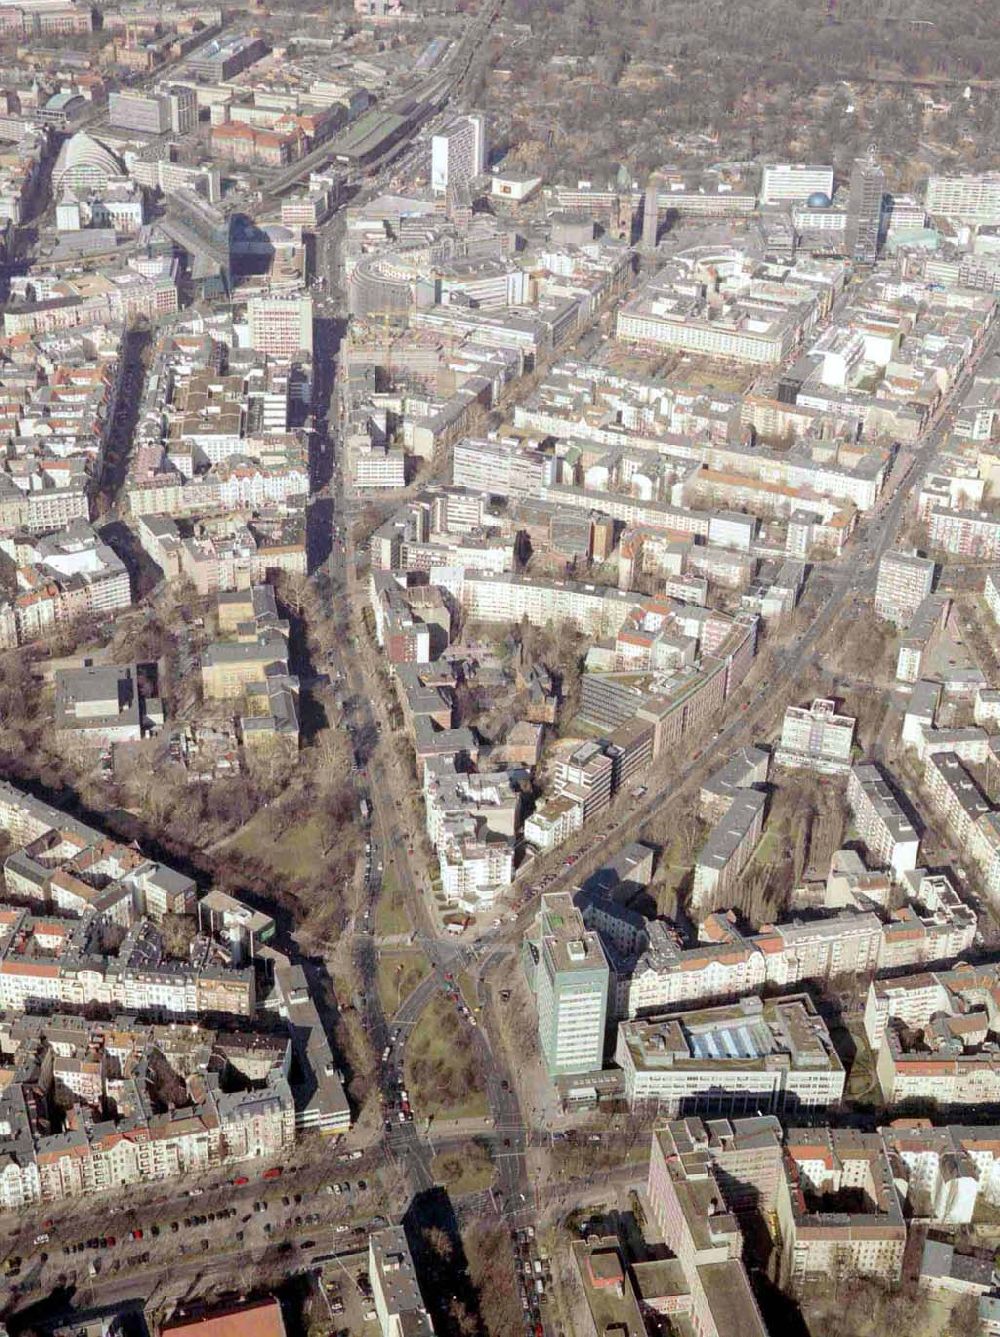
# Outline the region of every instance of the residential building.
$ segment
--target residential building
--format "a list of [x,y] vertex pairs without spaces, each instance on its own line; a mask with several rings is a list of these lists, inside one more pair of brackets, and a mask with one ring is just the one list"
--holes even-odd
[[913,1215],[944,1226],[969,1225],[980,1203],[995,1206],[1000,1202],[1000,1130],[996,1125],[932,1127],[927,1119],[903,1120],[880,1130],[888,1153],[894,1163],[897,1188]]
[[901,627],[909,624],[923,601],[932,591],[936,570],[935,562],[915,555],[901,552],[888,552],[880,559],[875,596],[875,612],[877,616]]
[[692,906],[701,909],[712,903],[725,903],[735,881],[749,860],[762,834],[767,796],[756,789],[741,789],[734,796],[724,816],[716,823],[696,857],[692,893]]
[[990,511],[960,510],[935,505],[930,511],[929,542],[931,547],[955,556],[977,560],[996,561],[1000,556],[1000,520]]
[[855,717],[837,714],[835,701],[816,698],[809,708],[789,707],[785,712],[780,743],[775,755],[776,762],[787,767],[809,769],[825,774],[846,774],[850,768],[856,723]]
[[421,1293],[412,1257],[403,1226],[388,1226],[369,1235],[368,1273],[373,1295],[373,1301],[382,1337],[433,1337],[433,1326]]
[[781,1123],[773,1114],[739,1119],[720,1118],[705,1120],[696,1116],[671,1121],[653,1133],[654,1142],[659,1144],[652,1158],[664,1160],[707,1157],[722,1194],[722,1205],[739,1218],[758,1214],[765,1217],[775,1211],[784,1174]]
[[1000,624],[1000,569],[995,569],[988,572],[985,579],[983,593],[985,602],[995,621]]
[[737,791],[765,784],[768,778],[771,760],[770,753],[760,748],[750,746],[739,749],[720,770],[714,772],[702,786],[699,797],[699,811],[704,820],[714,823],[722,819],[727,811]]
[[782,1243],[781,1282],[787,1288],[800,1293],[811,1285],[835,1277],[869,1277],[892,1286],[900,1280],[908,1232],[890,1161],[881,1135],[848,1129],[819,1128],[788,1129],[785,1145],[785,1175],[779,1191],[777,1215]]
[[582,816],[584,824],[609,806],[613,789],[613,760],[598,742],[589,741],[581,744],[570,754],[559,759],[556,764],[555,775],[555,795],[582,802]]
[[916,683],[921,677],[926,656],[931,652],[946,625],[951,606],[950,598],[941,594],[932,594],[925,597],[918,606],[906,630],[898,651],[896,674],[897,680],[906,683]]
[[853,766],[848,782],[847,797],[855,824],[871,858],[880,867],[890,868],[897,879],[916,868],[921,837],[877,765],[866,763]]
[[0,540],[9,553],[13,548],[17,561],[16,578],[17,591],[13,600],[18,642],[22,644],[43,636],[55,626],[83,618],[103,619],[117,611],[131,606],[132,598],[130,578],[126,566],[85,520],[75,520],[60,532],[37,539]]
[[[613,1332],[622,1337],[645,1337],[647,1330],[629,1268],[622,1259],[617,1236],[591,1236],[585,1239],[573,1241],[572,1252],[589,1312],[591,1337],[598,1337],[607,1332]],[[686,1297],[677,1296],[672,1286],[671,1299],[679,1306]],[[683,1312],[678,1307],[673,1312]]]
[[951,969],[874,981],[870,987],[865,1012],[865,1032],[876,1054],[876,1071],[883,1098],[889,1106],[911,1101],[930,1101],[942,1109],[1000,1103],[1000,1054],[996,1042],[996,1022],[993,998],[998,985],[996,966],[973,968],[960,962]]
[[[10,1057],[9,1080],[0,1094],[0,1208],[17,1209],[164,1180],[182,1174],[199,1175],[217,1168],[280,1154],[294,1142],[294,1106],[288,1081],[289,1045],[287,1035],[215,1030],[193,1023],[180,1028],[137,1022],[128,1014],[106,1023],[56,1012],[45,1016],[22,1016],[0,1022],[0,1050]],[[45,1113],[48,1100],[66,1103],[62,1130],[53,1132]],[[225,1090],[221,1078],[228,1068],[236,1080],[233,1091]]]
[[680,1278],[673,1284],[669,1307],[652,1305],[702,1337],[768,1337],[766,1328],[742,1262],[744,1239],[736,1215],[728,1209],[726,1186],[708,1149],[696,1141],[693,1145],[681,1134],[684,1151],[678,1154],[677,1143],[670,1129],[653,1130],[647,1196],[658,1231],[677,1263]]
[[316,1004],[311,994],[303,967],[277,964],[274,969],[274,989],[265,1006],[287,1020],[295,1059],[296,1085],[292,1088],[295,1099],[295,1126],[298,1131],[316,1131],[322,1136],[338,1136],[351,1130],[351,1114],[340,1071]]
[[930,175],[924,203],[928,213],[942,215],[973,226],[994,226],[1000,224],[1000,172],[954,176]]
[[958,849],[973,853],[977,826],[981,819],[992,811],[992,805],[955,752],[951,750],[941,750],[927,755],[923,774],[924,784],[938,815],[944,821]]
[[541,852],[548,852],[564,842],[573,833],[583,827],[585,801],[563,793],[537,803],[534,813],[524,822],[524,839]]

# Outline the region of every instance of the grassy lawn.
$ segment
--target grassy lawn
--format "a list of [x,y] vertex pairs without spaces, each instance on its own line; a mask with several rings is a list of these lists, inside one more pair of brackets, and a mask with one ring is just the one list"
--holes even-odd
[[493,1164],[487,1149],[477,1142],[471,1141],[461,1147],[436,1156],[432,1164],[432,1171],[435,1181],[441,1184],[453,1195],[480,1192],[489,1188],[493,1179]]
[[467,971],[463,971],[458,974],[455,981],[459,988],[463,1000],[467,1007],[474,1013],[478,1007],[478,1001],[475,984],[473,980]]
[[482,1073],[471,1043],[471,1030],[452,1003],[440,995],[435,995],[424,1010],[411,1035],[405,1050],[405,1076],[416,1118],[483,1118],[488,1112]]
[[375,931],[377,937],[391,937],[412,933],[412,923],[406,908],[404,895],[392,870],[388,869],[384,875],[375,915]]
[[743,392],[746,388],[748,377],[734,369],[716,367],[707,362],[693,362],[688,364],[682,363],[677,372],[678,379],[691,388],[704,388],[737,393]]
[[778,831],[768,828],[764,832],[752,857],[751,863],[765,867],[773,861],[780,845],[780,835]]
[[418,948],[394,951],[383,951],[379,953],[377,969],[377,988],[384,1012],[388,1018],[395,1013],[399,1005],[430,972],[430,965],[425,955]]
[[289,880],[310,880],[325,861],[320,838],[320,825],[315,819],[308,818],[289,827],[279,836],[275,834],[268,811],[262,808],[226,844],[231,848],[247,857],[270,865],[278,875]]

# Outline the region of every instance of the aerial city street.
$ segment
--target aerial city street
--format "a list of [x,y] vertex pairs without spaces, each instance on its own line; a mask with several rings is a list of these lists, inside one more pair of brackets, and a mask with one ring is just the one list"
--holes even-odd
[[254,0],[218,9],[198,0],[0,0],[0,1337],[1000,1337],[1000,24],[982,1],[630,0]]

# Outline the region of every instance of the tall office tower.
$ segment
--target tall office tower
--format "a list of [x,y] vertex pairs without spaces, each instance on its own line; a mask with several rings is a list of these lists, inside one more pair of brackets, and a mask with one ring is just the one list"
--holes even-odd
[[486,125],[484,115],[474,114],[456,117],[441,133],[433,135],[431,146],[431,185],[435,194],[444,195],[452,187],[462,182],[467,183],[484,172],[486,164]]
[[251,348],[273,357],[294,358],[303,351],[311,355],[313,350],[313,303],[310,294],[276,295],[252,297],[247,306]]
[[610,974],[608,963],[596,934],[585,928],[580,911],[574,906],[569,892],[543,895],[535,923],[525,936],[523,947],[526,974],[536,995],[540,1044],[550,1076],[597,1071],[602,1067]]
[[656,249],[658,237],[659,213],[659,180],[655,173],[650,177],[646,188],[643,219],[642,245],[645,250],[652,251]]
[[196,97],[194,90],[183,85],[164,86],[160,91],[168,103],[170,128],[175,133],[186,134],[196,129],[198,121],[198,111]]
[[854,161],[850,178],[847,213],[847,243],[849,256],[856,262],[870,264],[877,259],[879,249],[885,181],[884,174],[876,159],[873,145],[867,156]]

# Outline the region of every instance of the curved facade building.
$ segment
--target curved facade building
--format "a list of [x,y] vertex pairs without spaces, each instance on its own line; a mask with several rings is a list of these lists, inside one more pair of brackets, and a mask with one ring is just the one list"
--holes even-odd
[[83,130],[68,139],[61,148],[53,169],[52,186],[53,197],[60,198],[65,187],[74,190],[104,190],[109,181],[123,179],[127,176],[124,164],[107,146]]
[[410,265],[401,263],[390,253],[362,258],[355,266],[348,281],[348,307],[350,315],[359,316],[406,314],[414,304],[414,271]]

